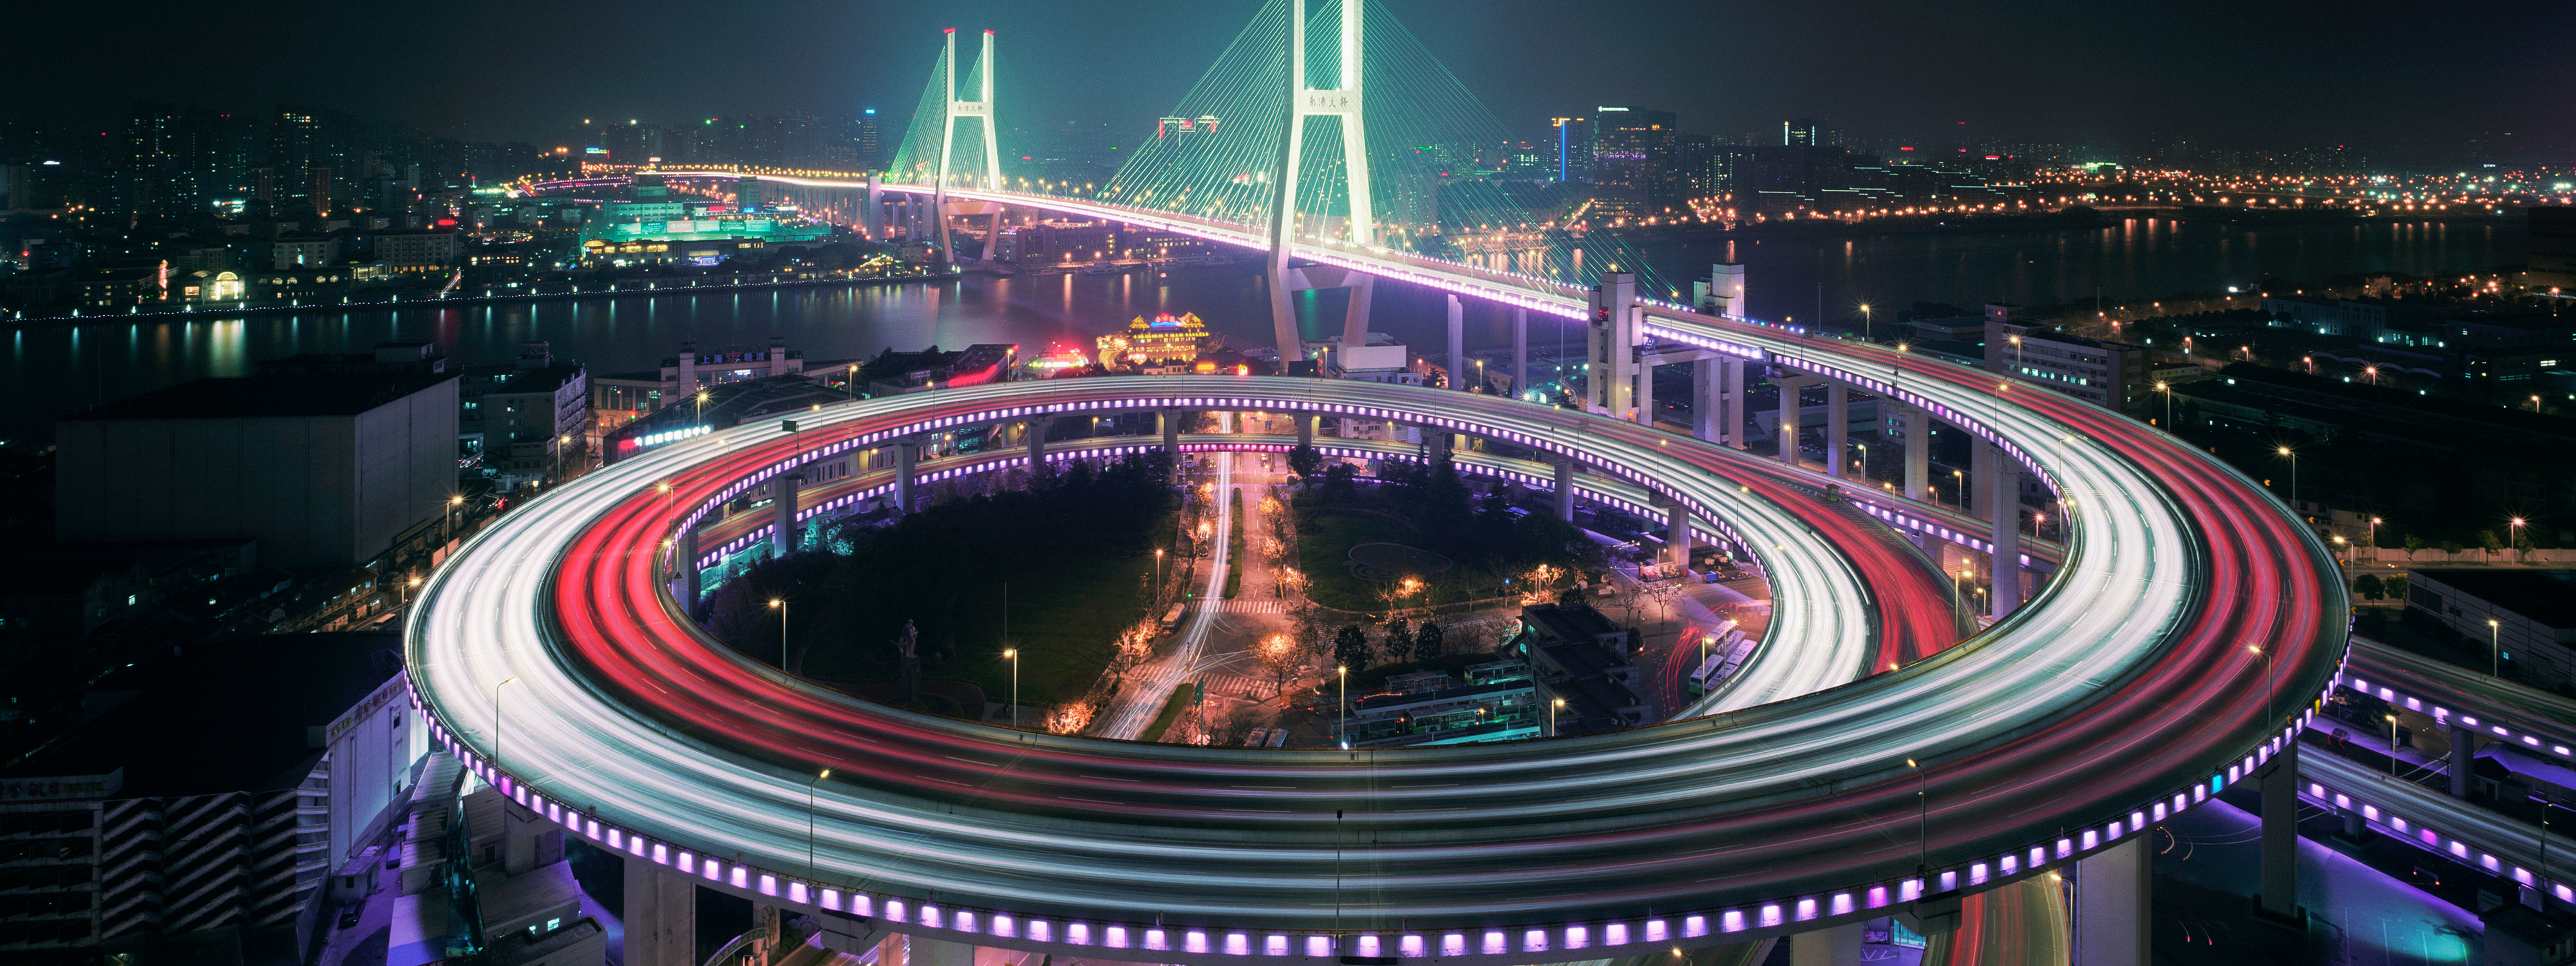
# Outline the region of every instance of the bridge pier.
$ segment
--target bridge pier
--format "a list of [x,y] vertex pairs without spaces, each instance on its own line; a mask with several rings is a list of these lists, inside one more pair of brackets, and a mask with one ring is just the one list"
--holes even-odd
[[1180,453],[1178,445],[1181,417],[1181,410],[1165,408],[1157,411],[1162,437],[1162,448],[1168,459],[1167,484],[1177,485],[1180,481]]
[[1863,961],[1863,923],[1854,922],[1798,934],[1789,938],[1791,966],[1852,966]]
[[1718,427],[1723,444],[1740,451],[1747,449],[1747,392],[1745,359],[1729,357],[1719,361],[1718,373],[1723,385]]
[[915,469],[919,455],[918,437],[908,437],[895,443],[895,501],[899,513],[908,515],[916,510]]
[[1837,380],[1827,382],[1827,417],[1825,451],[1827,474],[1839,480],[1853,477],[1848,466],[1850,390],[1847,385]]
[[1321,418],[1318,414],[1303,412],[1291,413],[1295,424],[1297,435],[1297,446],[1301,448],[1311,448],[1317,423]]
[[2075,865],[2074,924],[2075,962],[2088,966],[2148,966],[2152,891],[2152,857],[2146,847],[2145,835],[2130,837],[2120,845],[2080,859]]
[[1449,293],[1446,299],[1446,317],[1447,357],[1452,389],[1472,392],[1477,388],[1466,371],[1463,350],[1463,307],[1456,293]]
[[677,558],[675,562],[677,590],[684,611],[693,612],[701,594],[701,571],[697,562],[699,557],[697,528],[693,526],[684,526],[680,533],[676,550]]
[[1046,459],[1045,448],[1048,436],[1054,421],[1050,419],[1032,419],[1025,421],[1023,432],[1027,451],[1028,471],[1032,479],[1050,474],[1052,469]]
[[1667,500],[1665,506],[1667,538],[1666,562],[1677,566],[1688,565],[1692,541],[1689,510],[1677,501]]
[[1551,460],[1554,471],[1554,511],[1559,520],[1570,522],[1573,518],[1574,495],[1573,486],[1574,462],[1569,457],[1557,457]]
[[1452,463],[1455,434],[1442,427],[1420,425],[1416,428],[1422,435],[1428,451],[1428,461],[1432,467],[1448,466]]
[[879,172],[870,171],[866,174],[864,202],[861,213],[861,228],[865,237],[873,241],[884,241],[884,220],[882,191]]
[[1804,389],[1818,381],[1812,377],[1785,374],[1773,380],[1778,392],[1776,457],[1781,462],[1792,467],[1801,466],[1799,439],[1803,422],[1803,406],[1802,397]]
[[1634,276],[1625,272],[1604,275],[1589,295],[1593,318],[1587,329],[1586,411],[1625,419],[1634,401],[1636,358],[1636,301]]
[[624,962],[629,966],[696,966],[695,884],[641,857],[628,857],[624,862],[623,908],[621,912],[624,929]]
[[1635,385],[1633,395],[1635,402],[1634,420],[1638,425],[1653,428],[1656,402],[1654,397],[1653,376],[1656,365],[1651,357],[1638,359],[1634,369]]
[[1930,421],[1928,412],[1918,407],[1908,407],[1904,413],[1904,469],[1903,484],[1905,496],[1911,500],[1926,501],[1929,488]]
[[1720,441],[1724,395],[1721,371],[1722,361],[1714,358],[1704,358],[1692,363],[1692,394],[1690,400],[1694,426],[1693,432],[1695,437],[1705,442],[1716,443]]
[[1524,307],[1513,307],[1512,332],[1513,358],[1511,377],[1512,393],[1515,397],[1525,398],[1528,391],[1527,364],[1528,310]]
[[2298,800],[2297,795],[2297,741],[2284,741],[2280,751],[2258,766],[2255,773],[2260,782],[2261,890],[2256,897],[2256,914],[2281,923],[2305,923],[2305,910],[2297,905]]
[[2019,607],[2021,592],[2019,501],[2019,464],[2010,454],[1990,444],[1981,444],[1991,481],[1990,485],[1981,478],[1980,487],[1990,491],[1992,521],[1991,536],[1993,547],[1990,571],[1992,586],[1989,593],[1990,617],[1999,619]]
[[771,497],[773,512],[772,548],[775,556],[784,556],[796,551],[800,542],[796,518],[798,506],[798,493],[803,477],[800,471],[790,470],[772,478]]
[[2466,801],[2470,796],[2470,779],[2473,772],[2476,731],[2462,724],[2458,715],[2451,715],[2446,722],[2446,735],[2449,740],[2448,767],[2449,795]]

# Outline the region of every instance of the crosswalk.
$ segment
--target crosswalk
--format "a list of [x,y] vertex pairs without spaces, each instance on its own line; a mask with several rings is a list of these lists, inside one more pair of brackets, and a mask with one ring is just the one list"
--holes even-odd
[[1287,610],[1285,602],[1275,599],[1234,599],[1223,602],[1222,611],[1233,613],[1284,614]]
[[1269,684],[1247,675],[1230,673],[1214,673],[1201,678],[1210,693],[1239,697],[1266,697],[1269,692]]

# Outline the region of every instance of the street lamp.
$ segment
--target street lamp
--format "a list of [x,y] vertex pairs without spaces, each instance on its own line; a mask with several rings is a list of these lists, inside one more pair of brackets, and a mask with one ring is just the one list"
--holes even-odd
[[2397,773],[2397,733],[2399,718],[2393,714],[2383,715],[2389,727],[2389,753],[2390,763],[2389,768],[2391,777],[2395,777]]
[[2525,562],[2520,544],[2519,534],[2526,521],[2522,518],[2516,517],[2509,520],[2509,545],[2515,552],[2517,562]]
[[1874,329],[1872,323],[1872,306],[1865,302],[1858,305],[1864,317],[1864,340],[1874,342]]
[[1004,650],[1004,656],[1010,660],[1012,665],[1012,723],[1015,728],[1019,725],[1018,713],[1019,703],[1019,655],[1017,649],[1012,648]]
[[2155,384],[2155,390],[2164,395],[2165,403],[2165,411],[2164,428],[2169,434],[2174,432],[2172,424],[2172,392],[2169,383],[2161,381]]
[[2490,618],[2487,622],[2491,632],[2491,676],[2500,678],[2500,625],[2498,620]]
[[492,766],[497,774],[501,766],[502,731],[503,721],[500,702],[502,690],[506,685],[520,679],[516,674],[503,680],[495,685],[493,702],[494,714],[494,738],[492,758]]
[[820,781],[827,779],[832,772],[827,768],[820,771],[816,778],[809,782],[809,869],[808,880],[816,879],[816,854],[815,841],[816,837],[815,806],[816,789]]
[[1549,736],[1553,737],[1559,734],[1558,714],[1564,707],[1566,703],[1563,698],[1555,698],[1552,703],[1549,721]]
[[1964,471],[1953,469],[1954,481],[1954,494],[1961,510],[1965,511],[1964,478]]
[[1914,759],[1908,758],[1905,764],[1918,775],[1918,814],[1919,874],[1928,874],[1928,772]]
[[1337,722],[1337,739],[1344,749],[1348,749],[1347,730],[1347,719],[1349,711],[1347,692],[1347,665],[1337,665],[1336,670],[1339,681],[1340,701],[1340,716]]
[[788,663],[788,641],[787,608],[785,601],[779,598],[774,598],[768,601],[768,607],[780,611],[781,641],[781,656],[780,665],[783,671]]
[[2298,507],[2297,486],[2296,453],[2292,448],[2285,446],[2276,447],[2276,454],[2289,461],[2291,482],[2289,504],[2295,515],[2299,512]]

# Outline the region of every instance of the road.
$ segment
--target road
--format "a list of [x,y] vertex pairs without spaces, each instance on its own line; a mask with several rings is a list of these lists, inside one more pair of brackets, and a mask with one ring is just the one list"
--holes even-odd
[[1234,453],[1211,454],[1217,468],[1211,513],[1214,523],[1206,577],[1170,653],[1134,671],[1117,698],[1105,724],[1096,730],[1098,737],[1137,740],[1167,704],[1175,688],[1188,680],[1201,657],[1221,606],[1228,568],[1228,558],[1233,515],[1228,510],[1227,498],[1233,491]]

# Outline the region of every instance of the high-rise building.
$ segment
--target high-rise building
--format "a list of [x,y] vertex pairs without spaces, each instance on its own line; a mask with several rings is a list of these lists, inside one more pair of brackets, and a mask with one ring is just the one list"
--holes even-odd
[[1671,112],[1605,106],[1598,109],[1593,122],[1591,181],[1595,187],[1596,207],[1605,214],[1641,217],[1681,206],[1668,177],[1676,142],[1675,118]]
[[1831,129],[1827,122],[1817,119],[1800,118],[1783,122],[1781,145],[1788,146],[1820,147],[1841,145],[1840,133]]
[[880,170],[886,162],[885,156],[881,153],[879,120],[877,109],[873,107],[864,108],[856,123],[855,138],[859,164],[863,170]]
[[1556,179],[1563,183],[1585,182],[1590,180],[1592,168],[1592,126],[1590,119],[1577,117],[1551,117],[1555,145]]

